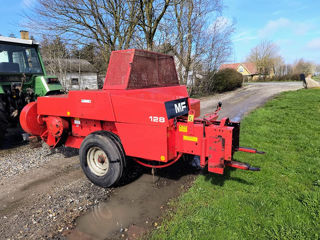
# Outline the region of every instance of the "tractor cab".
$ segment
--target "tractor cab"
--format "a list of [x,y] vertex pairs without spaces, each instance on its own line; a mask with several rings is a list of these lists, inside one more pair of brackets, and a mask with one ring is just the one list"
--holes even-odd
[[[17,125],[20,112],[25,105],[30,102],[35,101],[38,96],[43,96],[61,93],[62,87],[57,77],[47,75],[43,64],[39,50],[39,44],[33,40],[28,40],[28,32],[21,31],[22,39],[0,36],[0,143],[3,138],[8,127]],[[24,40],[22,35],[26,35]]]

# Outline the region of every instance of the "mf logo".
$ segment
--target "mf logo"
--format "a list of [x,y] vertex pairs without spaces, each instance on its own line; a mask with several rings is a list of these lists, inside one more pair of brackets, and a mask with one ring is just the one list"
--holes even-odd
[[179,102],[181,103],[174,104],[176,114],[177,113],[183,112],[186,108],[186,102]]

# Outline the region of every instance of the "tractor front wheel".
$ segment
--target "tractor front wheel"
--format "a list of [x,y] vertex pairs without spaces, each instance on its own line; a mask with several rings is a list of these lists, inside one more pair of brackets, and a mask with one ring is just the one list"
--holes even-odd
[[83,170],[88,179],[95,184],[101,187],[105,188],[110,187],[118,182],[121,177],[123,172],[124,164],[125,159],[118,144],[115,139],[111,137],[107,132],[97,132],[89,135],[85,138],[81,145],[79,153],[80,157],[80,163]]

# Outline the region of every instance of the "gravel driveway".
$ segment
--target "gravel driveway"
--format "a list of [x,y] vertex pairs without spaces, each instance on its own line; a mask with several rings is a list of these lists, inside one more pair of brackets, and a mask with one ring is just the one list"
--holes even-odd
[[[41,148],[30,149],[28,145],[18,146],[0,150],[0,233],[1,239],[58,239],[62,238],[79,239],[115,239],[128,236],[131,240],[136,232],[141,232],[154,226],[166,203],[170,198],[175,197],[192,181],[195,171],[191,167],[180,165],[157,172],[156,177],[152,176],[148,170],[133,166],[134,177],[126,182],[120,187],[108,189],[103,189],[95,186],[86,179],[80,167],[77,151],[62,148],[52,152],[44,143]],[[247,113],[263,104],[270,98],[283,91],[300,89],[302,86],[301,82],[287,83],[261,83],[249,84],[242,88],[235,91],[204,98],[201,101],[202,114],[212,111],[219,100],[223,102],[223,109],[220,116],[229,116],[234,119],[240,119]],[[107,229],[102,232],[96,229]],[[107,203],[97,204],[102,201]],[[76,230],[69,231],[71,228]]]

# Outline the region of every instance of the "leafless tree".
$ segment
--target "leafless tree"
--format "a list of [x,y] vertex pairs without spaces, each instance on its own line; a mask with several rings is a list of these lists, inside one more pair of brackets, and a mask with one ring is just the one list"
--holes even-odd
[[161,20],[166,12],[168,8],[170,3],[173,0],[139,0],[138,3],[140,11],[139,14],[139,19],[138,24],[144,34],[144,40],[146,41],[147,49],[149,50],[153,50],[154,44],[154,39]]
[[32,23],[42,30],[46,30],[46,33],[51,32],[62,36],[80,44],[85,44],[94,40],[100,48],[104,54],[105,60],[108,61],[111,51],[129,47],[138,22],[139,9],[136,1],[132,0],[38,0],[38,3],[34,10],[33,14],[29,17]]
[[260,42],[257,46],[252,49],[248,57],[247,56],[247,61],[253,62],[256,66],[259,73],[262,74],[268,75],[274,68],[276,62],[279,58],[278,52],[279,50],[278,46],[274,43],[273,42],[264,40]]
[[177,64],[179,77],[181,84],[188,84],[190,89],[195,83],[195,79],[198,73],[204,74],[218,68],[221,63],[224,62],[231,52],[231,43],[230,38],[234,28],[233,24],[220,21],[225,18],[220,17],[223,9],[222,0],[173,0],[173,7],[171,13],[171,21],[167,21],[167,32],[171,33],[167,35],[167,40],[172,47],[172,50],[177,59]]
[[314,73],[316,68],[315,64],[309,61],[307,61],[301,58],[293,64],[293,71],[295,74],[299,74],[304,73],[306,75],[312,74]]
[[235,29],[234,23],[226,21],[224,18],[217,18],[211,25],[207,37],[203,39],[206,40],[202,53],[205,58],[205,65],[208,72],[216,71],[223,62],[226,62],[232,53],[232,46],[231,37]]
[[[179,76],[181,83],[187,84],[189,74],[195,76],[200,72],[208,72],[216,69],[230,55],[231,46],[230,37],[234,29],[234,25],[223,21],[221,15],[223,8],[223,0],[38,0],[38,4],[35,9],[34,15],[29,17],[34,20],[34,24],[50,33],[57,34],[82,45],[95,43],[103,54],[106,62],[108,62],[111,51],[132,47],[145,48],[152,50],[166,49],[165,52],[173,53],[178,60]],[[192,81],[191,86],[196,82]]]
[[43,37],[43,39],[41,43],[41,54],[42,56],[48,72],[50,74],[58,76],[60,81],[63,86],[66,86],[66,82],[63,81],[66,79],[67,71],[67,66],[65,66],[65,61],[63,60],[69,57],[68,49],[67,51],[66,45],[61,39],[58,35],[53,38]]

